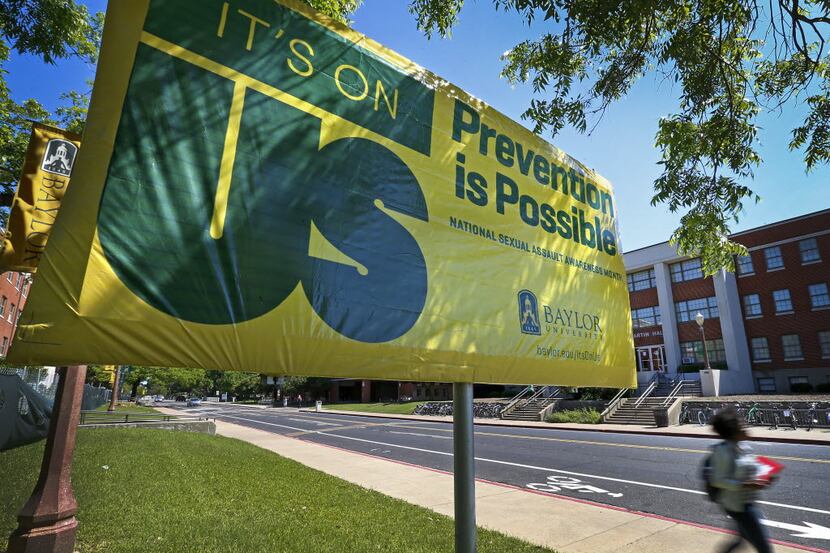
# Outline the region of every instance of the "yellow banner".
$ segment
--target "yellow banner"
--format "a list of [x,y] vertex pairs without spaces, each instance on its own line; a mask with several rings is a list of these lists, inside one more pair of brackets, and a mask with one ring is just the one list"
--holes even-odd
[[629,304],[612,186],[601,176],[480,101],[373,41],[290,0],[139,0],[110,3],[95,88],[75,179],[85,183],[67,196],[10,353],[13,362],[52,364],[95,363],[187,366],[278,374],[413,380],[629,387],[636,385]]
[[13,200],[0,259],[0,272],[17,271],[34,273],[43,254],[69,181],[80,144],[80,137],[66,131],[38,123],[34,123],[19,185]]

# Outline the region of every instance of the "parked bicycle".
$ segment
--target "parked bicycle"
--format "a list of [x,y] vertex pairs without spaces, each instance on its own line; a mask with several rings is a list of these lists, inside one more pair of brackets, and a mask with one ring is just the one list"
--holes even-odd
[[681,407],[681,412],[679,418],[679,422],[681,425],[684,424],[691,423],[691,417],[690,410],[687,404],[684,402]]
[[797,430],[798,426],[797,417],[796,418],[795,410],[791,408],[792,407],[788,404],[783,410],[783,415],[785,420],[788,420],[790,426],[792,430]]
[[817,415],[816,410],[816,403],[812,402],[808,411],[807,416],[807,431],[811,431],[813,429],[814,425],[818,423]]
[[698,422],[700,426],[704,426],[708,424],[714,413],[714,411],[711,406],[707,405],[706,407],[698,412]]
[[757,402],[753,402],[746,414],[746,422],[750,425],[754,425],[761,424],[761,420],[762,414],[759,404]]

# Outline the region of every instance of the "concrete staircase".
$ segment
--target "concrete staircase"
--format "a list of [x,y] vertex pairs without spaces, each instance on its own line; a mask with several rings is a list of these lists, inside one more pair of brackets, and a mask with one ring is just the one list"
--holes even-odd
[[[698,397],[702,396],[700,381],[696,380],[691,380],[683,382],[685,384],[678,395],[680,397]],[[662,397],[664,398],[670,395],[675,386],[673,383],[667,382],[660,382],[650,397]]]
[[[652,426],[656,425],[653,413],[653,409],[660,407],[673,392],[678,383],[666,380],[659,382],[656,386],[640,404],[635,406],[641,397],[626,398],[621,401],[619,406],[611,415],[604,418],[604,422],[616,424],[648,425]],[[675,398],[688,397],[700,397],[702,394],[699,381],[683,381],[683,387],[675,394]],[[644,389],[640,393],[648,391]],[[670,400],[671,404],[675,400]]]
[[644,399],[639,406],[635,407],[638,398],[629,398],[623,399],[622,403],[618,409],[610,416],[605,418],[605,422],[615,424],[649,425],[653,426],[657,424],[654,418],[652,409],[659,406],[665,401],[666,397],[651,397]]
[[561,399],[561,390],[555,386],[546,386],[539,388],[528,386],[513,398],[506,408],[502,411],[500,417],[505,420],[524,421],[541,421],[544,411],[559,399]]
[[536,399],[528,401],[512,409],[508,413],[503,414],[501,418],[505,420],[524,421],[532,421],[539,422],[541,419],[541,412],[550,405],[561,398],[554,397],[550,398],[541,397]]

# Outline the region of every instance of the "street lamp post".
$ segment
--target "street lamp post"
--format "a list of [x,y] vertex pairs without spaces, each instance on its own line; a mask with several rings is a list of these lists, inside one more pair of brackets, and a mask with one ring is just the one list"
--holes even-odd
[[706,371],[711,369],[708,353],[708,349],[706,344],[706,340],[704,326],[705,319],[702,313],[698,312],[695,319],[701,331],[704,353],[705,367]]

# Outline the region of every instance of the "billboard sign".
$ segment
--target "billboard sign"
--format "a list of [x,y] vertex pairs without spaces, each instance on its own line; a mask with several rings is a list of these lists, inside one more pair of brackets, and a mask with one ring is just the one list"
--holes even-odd
[[636,385],[629,305],[612,187],[604,178],[482,102],[395,53],[291,0],[145,0],[110,4],[89,121],[74,176],[85,184],[68,197],[10,356],[17,361],[57,364],[91,362],[234,369],[268,374],[501,383],[551,383],[575,386],[631,386]]

